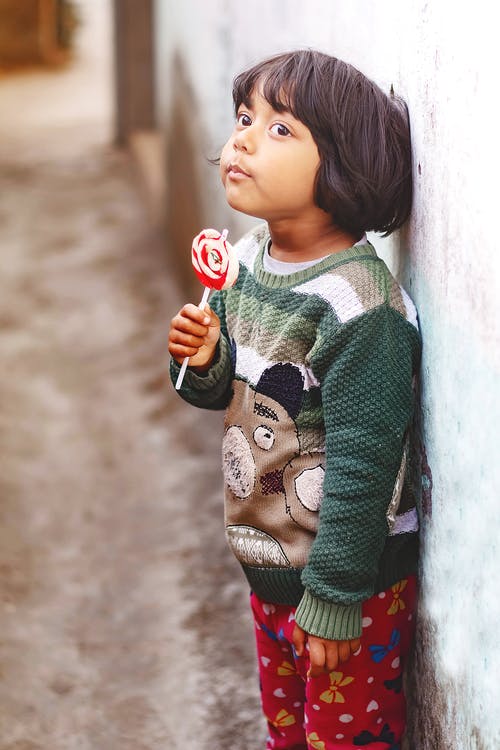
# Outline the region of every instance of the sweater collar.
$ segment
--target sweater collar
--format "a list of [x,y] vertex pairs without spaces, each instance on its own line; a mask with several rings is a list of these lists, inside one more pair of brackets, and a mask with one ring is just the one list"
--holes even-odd
[[325,273],[339,266],[352,261],[378,257],[374,248],[368,240],[363,244],[358,244],[339,252],[331,254],[318,263],[301,271],[285,275],[277,275],[265,270],[263,263],[264,253],[270,242],[270,236],[267,230],[260,239],[259,246],[254,265],[254,275],[257,282],[264,286],[276,289],[293,287]]

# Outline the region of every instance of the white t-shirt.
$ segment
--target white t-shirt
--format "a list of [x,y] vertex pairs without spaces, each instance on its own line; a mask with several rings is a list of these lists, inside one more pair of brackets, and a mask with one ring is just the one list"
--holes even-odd
[[[263,256],[263,266],[265,271],[277,275],[286,275],[295,273],[306,269],[323,261],[329,255],[308,261],[296,262],[281,261],[271,257],[269,253],[270,241]],[[365,244],[368,240],[365,234],[355,245]]]

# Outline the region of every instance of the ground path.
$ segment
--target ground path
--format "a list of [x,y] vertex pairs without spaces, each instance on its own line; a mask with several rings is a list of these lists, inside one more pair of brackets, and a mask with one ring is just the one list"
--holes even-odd
[[[136,190],[134,173],[127,156],[92,138],[91,123],[53,127],[48,120],[38,132],[44,148],[37,148],[36,133],[15,128],[14,89],[0,81],[0,107],[8,100],[12,124],[2,118],[0,156],[0,592],[0,750],[259,750],[264,732],[259,716],[246,588],[223,539],[220,464],[221,417],[184,406],[167,381],[167,324],[181,298],[166,270],[164,240],[151,229]],[[29,76],[19,87],[25,105]]]

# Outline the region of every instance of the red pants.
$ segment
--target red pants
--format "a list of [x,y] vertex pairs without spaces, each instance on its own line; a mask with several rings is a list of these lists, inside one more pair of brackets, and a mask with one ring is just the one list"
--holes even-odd
[[333,672],[314,678],[307,678],[309,656],[297,657],[292,644],[295,608],[265,603],[252,593],[251,602],[254,615],[263,709],[268,725],[267,750],[345,750],[367,746],[369,750],[399,750],[406,723],[406,708],[402,685],[402,672],[414,631],[416,592],[416,578],[411,576],[363,603],[363,630],[360,649]]

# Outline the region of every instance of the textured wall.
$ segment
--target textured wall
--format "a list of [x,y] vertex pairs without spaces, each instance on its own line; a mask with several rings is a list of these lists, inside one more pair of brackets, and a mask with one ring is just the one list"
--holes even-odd
[[[500,519],[498,507],[499,468],[498,451],[500,345],[498,323],[500,276],[496,259],[493,219],[496,214],[498,160],[497,131],[496,28],[492,6],[481,0],[470,6],[450,2],[350,0],[283,0],[278,4],[262,0],[210,0],[158,1],[159,95],[161,116],[167,133],[180,98],[184,114],[184,152],[199,224],[229,225],[234,237],[253,221],[235,215],[226,207],[216,171],[205,159],[216,154],[232,125],[230,86],[234,73],[267,54],[300,46],[313,46],[352,62],[388,91],[390,84],[408,100],[411,113],[415,169],[415,200],[413,216],[407,228],[391,240],[373,239],[418,304],[425,345],[422,375],[424,466],[422,507],[424,548],[420,627],[412,692],[413,716],[412,745],[419,750],[495,750],[500,747],[498,674],[500,666],[497,632],[500,610],[495,592],[498,571]],[[178,162],[184,159],[173,144]]]

